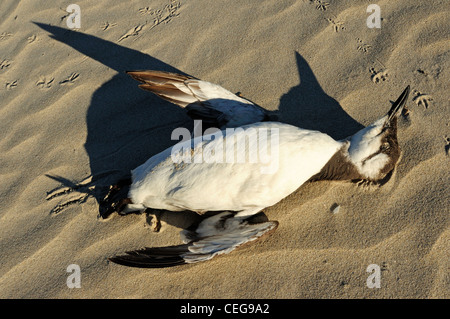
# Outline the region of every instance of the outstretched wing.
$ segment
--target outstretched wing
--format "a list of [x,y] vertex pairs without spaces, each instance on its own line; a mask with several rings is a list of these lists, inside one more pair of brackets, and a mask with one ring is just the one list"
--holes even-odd
[[229,91],[218,85],[189,76],[160,71],[147,70],[143,71],[128,71],[127,73],[135,79],[141,82],[139,87],[143,89],[151,92],[166,100],[186,109],[189,116],[194,119],[200,119],[213,126],[224,128],[225,127],[235,127],[256,122],[263,121],[266,116],[265,110],[254,103]]
[[170,267],[190,263],[194,263],[208,260],[218,255],[229,253],[244,244],[255,240],[267,233],[276,229],[279,223],[275,221],[270,221],[254,224],[240,218],[229,217],[220,214],[206,223],[201,223],[196,231],[196,235],[208,235],[203,237],[198,237],[186,244],[173,246],[153,248],[146,248],[134,251],[127,252],[125,255],[109,258],[110,261],[127,266],[146,268],[159,268]]
[[188,252],[188,244],[171,246],[155,248],[146,248],[134,251],[126,252],[126,255],[117,256],[109,258],[108,259],[113,262],[119,264],[132,267],[147,268],[160,268],[171,267],[184,264],[186,263],[182,256],[184,253]]
[[190,104],[199,101],[184,83],[186,81],[194,78],[186,75],[182,75],[168,72],[158,71],[147,70],[143,71],[129,71],[125,72],[141,83],[138,87],[151,92],[168,101],[178,105],[183,108]]

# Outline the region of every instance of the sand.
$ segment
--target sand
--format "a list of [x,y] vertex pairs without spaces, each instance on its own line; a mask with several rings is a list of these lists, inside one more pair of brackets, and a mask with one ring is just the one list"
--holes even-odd
[[[81,27],[71,32],[67,25],[66,1],[2,1],[0,18],[0,298],[450,298],[449,124],[450,8],[446,1],[376,1],[381,9],[381,29],[366,27],[368,1],[260,1],[191,1],[179,0],[131,1],[76,1],[81,9]],[[265,212],[269,219],[279,221],[279,228],[271,236],[208,262],[166,269],[136,269],[109,263],[107,257],[147,246],[164,246],[180,243],[179,231],[190,225],[195,216],[164,213],[161,232],[153,233],[150,216],[139,214],[98,219],[97,189],[108,185],[155,154],[176,143],[169,138],[175,127],[190,127],[192,123],[182,109],[137,88],[137,83],[123,72],[135,69],[150,69],[186,73],[238,92],[267,109],[280,111],[282,121],[305,128],[321,130],[335,138],[345,138],[386,113],[391,104],[408,84],[413,90],[407,103],[409,114],[400,118],[398,137],[403,155],[392,179],[381,188],[364,188],[351,183],[321,182],[308,184]],[[81,274],[81,288],[67,288],[68,265],[78,264]],[[369,288],[367,284],[372,263],[380,268],[380,288]]]

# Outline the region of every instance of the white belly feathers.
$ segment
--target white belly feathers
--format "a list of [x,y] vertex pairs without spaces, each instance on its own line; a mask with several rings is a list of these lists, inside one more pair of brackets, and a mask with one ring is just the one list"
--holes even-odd
[[274,122],[261,122],[234,129],[228,129],[180,143],[154,156],[142,165],[132,171],[133,182],[129,194],[134,204],[141,204],[145,207],[173,210],[190,210],[199,212],[223,210],[240,211],[271,206],[293,192],[323,167],[343,144],[323,133],[302,129],[286,124]]

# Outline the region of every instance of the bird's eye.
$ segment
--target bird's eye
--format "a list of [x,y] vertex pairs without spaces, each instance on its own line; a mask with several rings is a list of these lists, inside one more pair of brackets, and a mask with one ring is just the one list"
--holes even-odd
[[387,142],[386,142],[382,144],[380,148],[380,150],[385,151],[389,149],[390,148],[390,144]]

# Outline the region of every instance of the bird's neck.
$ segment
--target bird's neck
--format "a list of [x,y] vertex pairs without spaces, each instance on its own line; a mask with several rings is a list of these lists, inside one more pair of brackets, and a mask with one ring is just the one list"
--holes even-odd
[[348,152],[349,146],[349,141],[343,143],[343,145],[330,159],[321,170],[321,171],[310,178],[310,181],[331,180],[346,180],[350,181],[359,180],[365,179],[365,177],[360,173],[355,165],[350,160]]

